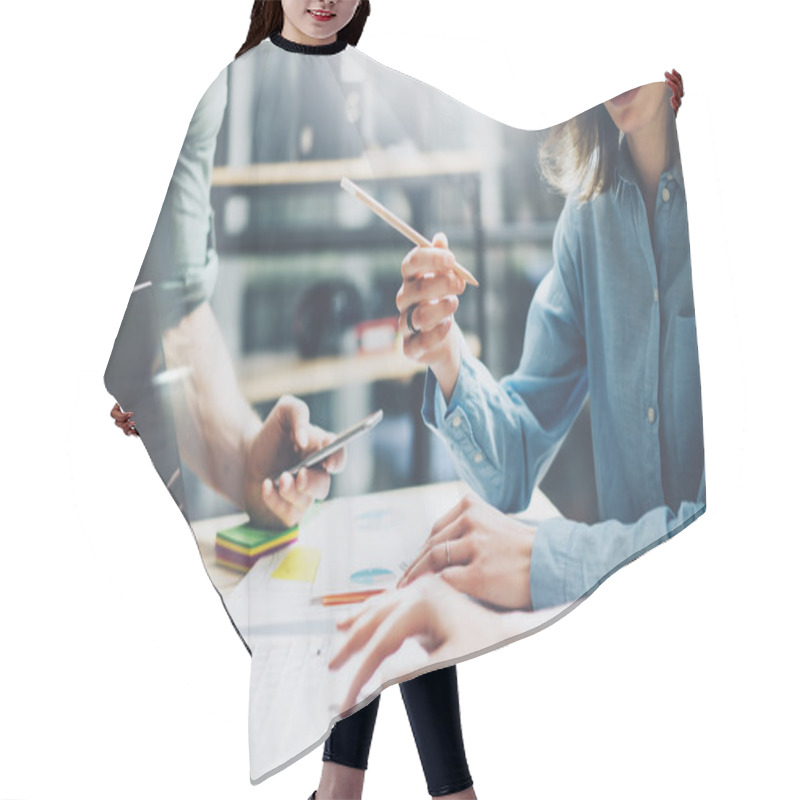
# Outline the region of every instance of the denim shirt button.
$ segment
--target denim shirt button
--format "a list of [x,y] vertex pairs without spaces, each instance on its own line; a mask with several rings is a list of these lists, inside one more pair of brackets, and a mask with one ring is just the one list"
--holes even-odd
[[452,426],[456,428],[458,428],[461,426],[462,420],[460,415],[455,415],[452,421]]
[[664,187],[661,194],[662,199],[665,203],[669,201],[671,195],[669,189],[666,187]]
[[483,460],[483,455],[479,452],[473,456],[473,460],[475,464],[480,464]]

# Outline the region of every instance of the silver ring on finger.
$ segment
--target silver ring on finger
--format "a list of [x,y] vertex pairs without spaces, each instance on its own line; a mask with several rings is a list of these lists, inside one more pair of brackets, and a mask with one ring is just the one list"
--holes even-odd
[[445,541],[446,559],[447,568],[451,566],[450,549],[450,541],[449,539]]
[[414,311],[418,305],[418,303],[413,303],[408,309],[406,315],[406,325],[410,332],[414,335],[421,333],[422,331],[414,326],[413,321],[413,315]]

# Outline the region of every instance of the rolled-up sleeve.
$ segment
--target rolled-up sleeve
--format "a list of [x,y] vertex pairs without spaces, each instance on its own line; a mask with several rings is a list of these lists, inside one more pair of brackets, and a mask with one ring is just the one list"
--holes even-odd
[[458,379],[449,404],[445,404],[445,399],[433,373],[429,369],[425,384],[422,413],[423,419],[430,428],[436,431],[449,450],[460,475],[465,478],[480,495],[492,503],[502,489],[504,471],[497,459],[504,448],[494,437],[503,435],[503,430],[486,426],[486,404],[491,401],[487,394],[496,383],[484,365],[468,353],[466,345],[462,345],[462,361]]
[[460,475],[488,502],[505,512],[520,511],[528,506],[534,488],[546,471],[587,396],[588,382],[581,316],[578,308],[574,260],[564,239],[564,225],[560,223],[554,246],[556,263],[537,289],[528,313],[521,363],[515,373],[498,382],[484,365],[472,356],[462,342],[460,372],[452,395],[447,405],[432,372],[427,376],[422,409],[424,422],[436,431],[449,448]]
[[675,535],[705,512],[705,489],[703,481],[697,500],[682,502],[676,511],[664,506],[652,509],[631,525],[614,520],[588,525],[558,518],[541,523],[537,528],[531,556],[530,579],[532,606],[536,609],[572,602],[590,593],[613,573],[648,550]]

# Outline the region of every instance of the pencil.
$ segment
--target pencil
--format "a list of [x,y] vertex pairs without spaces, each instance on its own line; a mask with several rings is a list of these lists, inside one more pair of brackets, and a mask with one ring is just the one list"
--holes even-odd
[[[341,181],[341,187],[363,203],[382,219],[415,244],[422,247],[433,247],[432,243],[418,232],[345,176]],[[476,287],[480,284],[471,273],[456,261],[454,269],[468,283]]]
[[373,596],[377,595],[386,591],[385,589],[374,589],[370,590],[364,590],[346,593],[342,593],[323,596],[322,601],[323,606],[332,606],[354,604],[361,603]]

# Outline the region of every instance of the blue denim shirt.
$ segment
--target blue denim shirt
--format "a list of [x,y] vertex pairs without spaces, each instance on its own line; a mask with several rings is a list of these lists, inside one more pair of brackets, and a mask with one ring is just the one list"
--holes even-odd
[[627,149],[623,142],[614,186],[584,205],[569,197],[554,235],[554,266],[538,287],[528,313],[521,363],[515,372],[499,382],[463,348],[460,375],[448,406],[430,371],[423,400],[423,418],[447,443],[461,475],[487,501],[506,512],[524,510],[585,400],[590,395],[595,468],[601,522],[592,526],[557,518],[538,525],[531,561],[531,595],[534,608],[572,601],[586,594],[620,566],[682,529],[705,510],[704,462],[700,386],[685,195],[680,170],[669,169],[660,177],[652,243],[645,206]]

